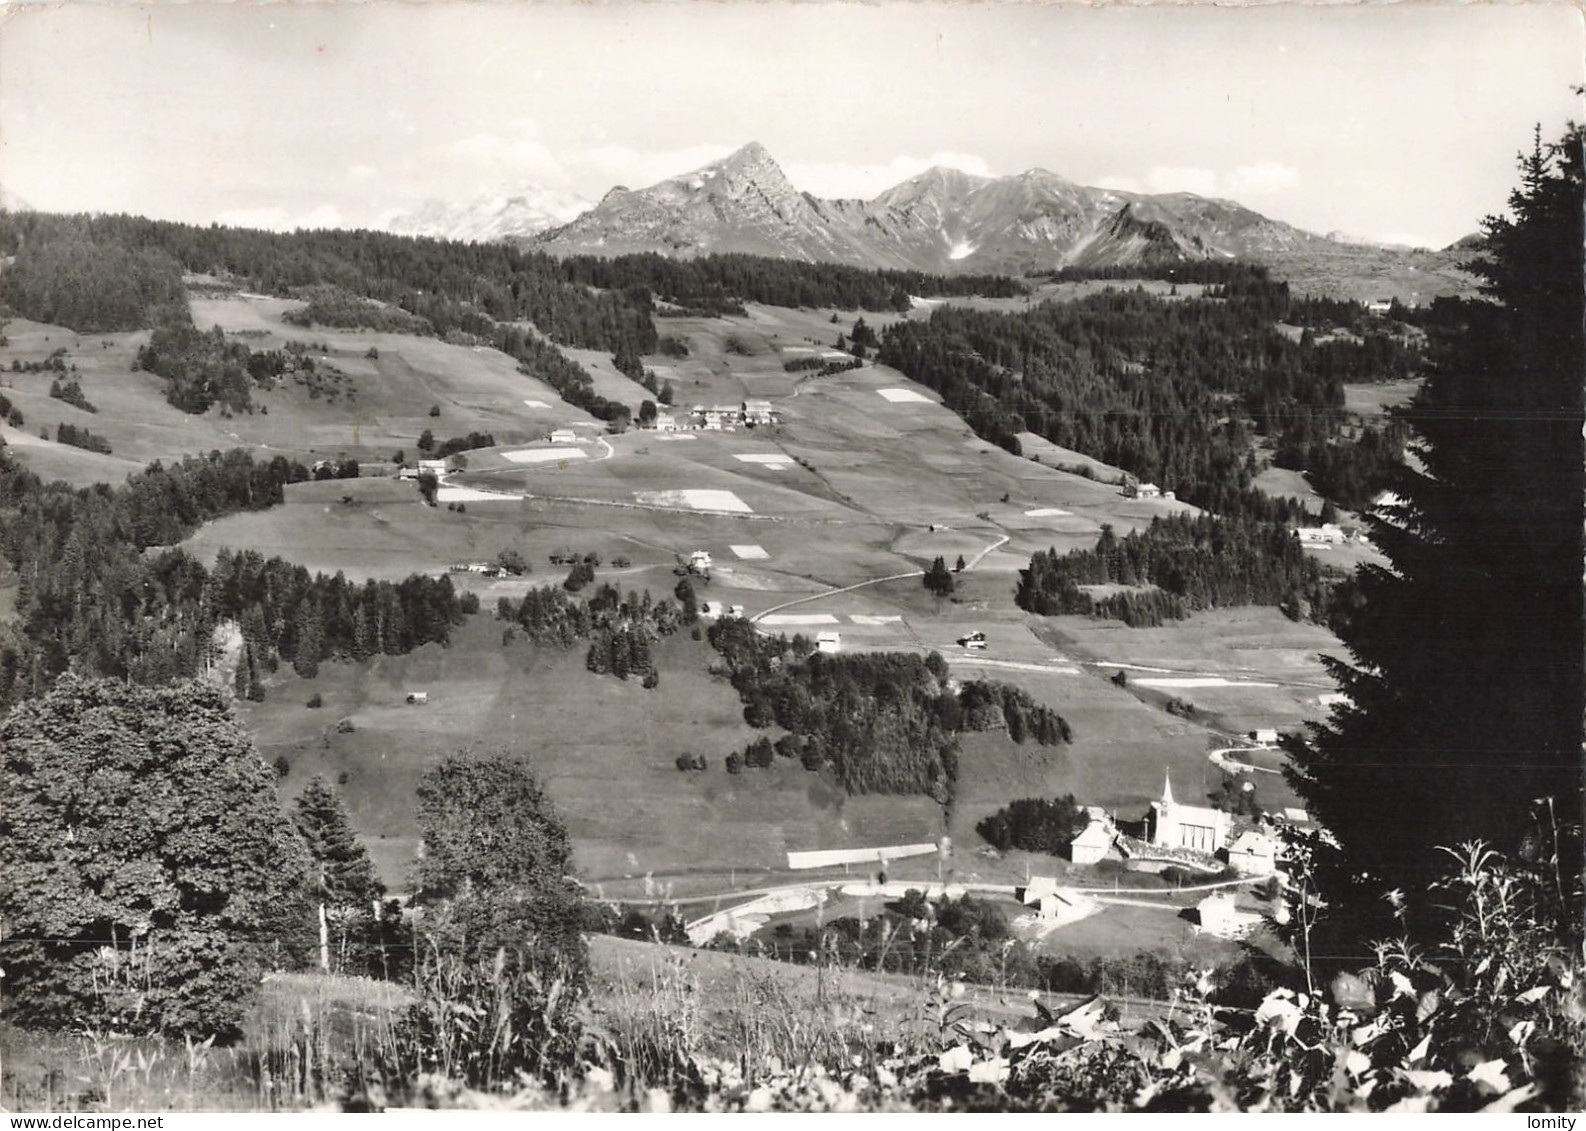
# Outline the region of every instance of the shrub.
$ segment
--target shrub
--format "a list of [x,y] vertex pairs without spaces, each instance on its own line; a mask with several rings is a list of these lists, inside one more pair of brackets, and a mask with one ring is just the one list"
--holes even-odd
[[315,693],[306,701],[306,707],[310,709],[317,709],[323,707],[323,696],[319,693]]

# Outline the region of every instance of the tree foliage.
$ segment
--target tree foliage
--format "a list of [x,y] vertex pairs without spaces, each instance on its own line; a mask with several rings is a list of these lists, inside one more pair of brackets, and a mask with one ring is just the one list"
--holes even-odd
[[4,915],[6,983],[12,1019],[50,1027],[92,1026],[135,1031],[233,1034],[262,971],[287,960],[291,945],[307,935],[308,853],[274,794],[274,774],[260,758],[218,689],[199,682],[153,688],[67,676],[49,694],[19,706],[0,727],[5,805],[0,808],[0,915]]
[[1425,469],[1398,468],[1389,484],[1400,502],[1372,516],[1372,537],[1392,563],[1358,570],[1355,603],[1336,629],[1350,654],[1328,664],[1350,702],[1291,746],[1292,780],[1312,815],[1335,834],[1340,849],[1318,857],[1319,878],[1337,930],[1356,941],[1382,932],[1389,907],[1380,897],[1394,888],[1424,911],[1428,878],[1439,862],[1438,848],[1481,836],[1494,845],[1544,857],[1558,850],[1573,887],[1582,875],[1578,839],[1566,830],[1580,817],[1582,665],[1581,521],[1582,449],[1581,132],[1573,127],[1562,141],[1524,157],[1509,216],[1486,220],[1486,255],[1473,265],[1486,278],[1487,299],[1446,306],[1431,331],[1433,363],[1427,381],[1401,416]]
[[982,819],[976,826],[976,832],[1000,851],[1019,849],[1061,856],[1075,835],[1085,827],[1087,815],[1071,794],[1051,799],[1029,798],[1015,800],[1002,809]]
[[[806,769],[827,771],[848,792],[923,793],[944,804],[952,799],[958,764],[958,736],[964,732],[1005,730],[1013,741],[1051,745],[1071,741],[1073,732],[1062,717],[1013,686],[972,680],[955,689],[948,686],[947,666],[941,657],[893,653],[832,656],[815,651],[803,637],[763,638],[742,618],[722,618],[710,625],[709,640],[723,658],[712,670],[728,676],[744,703],[744,718],[752,727],[780,726],[798,739],[778,749],[785,757],[798,757]],[[771,765],[771,744],[756,742],[727,767]]]

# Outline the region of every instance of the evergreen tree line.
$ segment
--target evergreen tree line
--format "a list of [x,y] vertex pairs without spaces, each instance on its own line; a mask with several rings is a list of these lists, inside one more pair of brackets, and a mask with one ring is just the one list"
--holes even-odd
[[930,275],[915,271],[873,270],[827,263],[811,263],[741,254],[717,254],[685,259],[645,253],[611,258],[576,256],[561,260],[565,277],[571,282],[607,290],[639,291],[706,316],[743,315],[745,301],[785,307],[833,307],[837,309],[904,312],[910,309],[909,296],[967,296],[1014,297],[1027,291],[1018,280],[992,275]]
[[68,669],[153,685],[196,675],[213,659],[212,631],[225,620],[238,621],[246,642],[237,684],[244,694],[259,695],[261,673],[284,659],[309,675],[322,659],[408,651],[425,641],[444,641],[462,613],[449,581],[416,576],[396,585],[384,582],[357,587],[340,576],[315,575],[282,559],[222,552],[212,572],[181,550],[145,551],[174,545],[210,518],[281,503],[284,484],[309,479],[308,469],[279,457],[261,465],[243,451],[189,458],[168,467],[155,463],[120,486],[73,489],[62,483],[43,484],[0,449],[0,547],[19,576],[18,633],[0,641],[0,703],[41,694]]
[[123,317],[113,325],[86,317],[86,304],[69,302],[74,288],[55,285],[53,269],[65,255],[88,259],[91,269],[69,273],[69,278],[121,293],[147,262],[160,266],[158,298],[186,319],[180,273],[184,270],[235,280],[256,291],[287,296],[304,287],[331,286],[347,294],[386,303],[428,323],[439,336],[459,332],[487,340],[499,322],[529,321],[551,339],[570,346],[613,350],[626,343],[641,353],[653,352],[656,338],[648,307],[624,291],[597,292],[569,281],[557,259],[502,244],[468,244],[363,231],[324,230],[283,233],[185,224],[126,216],[95,216],[8,212],[0,216],[0,252],[16,255],[26,268],[20,276],[8,269],[4,295],[20,314],[84,331],[145,328],[165,319],[153,304],[122,304]]
[[[1304,552],[1293,532],[1273,524],[1214,516],[1181,514],[1154,520],[1149,527],[1118,538],[1110,525],[1104,525],[1095,548],[1060,554],[1055,550],[1037,551],[1021,575],[1015,598],[1019,607],[1039,615],[1083,614],[1117,618],[1131,625],[1154,625],[1204,609],[1252,604],[1279,606],[1297,620],[1323,614],[1330,607],[1331,583],[1329,573]],[[1157,586],[1156,590],[1094,598],[1079,587],[1084,585]]]
[[1295,521],[1304,515],[1298,501],[1270,499],[1253,488],[1256,436],[1279,442],[1291,427],[1331,441],[1344,425],[1343,382],[1370,374],[1389,375],[1407,371],[1410,355],[1383,363],[1384,337],[1319,346],[1287,339],[1273,327],[1264,304],[1231,300],[1163,300],[1140,293],[1109,293],[1009,314],[941,308],[926,322],[899,322],[887,330],[878,359],[937,391],[984,438],[1017,453],[1019,432],[1027,431],[1116,465],[1143,480],[1156,482],[1205,509],[1275,521]]
[[0,277],[0,300],[27,319],[66,326],[83,333],[126,331],[145,328],[171,317],[188,318],[180,264],[166,249],[100,238],[85,225],[55,218],[30,228],[39,238],[25,238],[17,228],[26,213],[7,212],[0,216],[0,247],[14,257]]
[[495,348],[518,360],[520,372],[545,383],[555,390],[562,399],[602,420],[613,421],[629,413],[627,406],[610,400],[595,392],[592,378],[582,366],[566,357],[553,345],[543,339],[531,329],[509,325],[495,327],[491,341]]
[[57,426],[55,438],[56,442],[76,447],[81,449],[106,455],[112,454],[112,447],[108,440],[84,427],[80,427],[62,421]]
[[306,327],[317,325],[349,329],[369,329],[382,332],[423,336],[430,336],[436,333],[434,326],[427,320],[394,306],[359,297],[335,286],[317,285],[295,289],[293,297],[306,300],[306,307],[286,312],[282,317],[285,322]]
[[403,654],[428,642],[444,643],[464,615],[449,577],[432,578],[415,574],[399,582],[380,581],[350,582],[342,575],[310,574],[306,568],[250,551],[232,553],[223,549],[204,581],[198,607],[198,623],[212,625],[229,619],[238,621],[249,652],[273,668],[277,659],[291,663],[299,675],[309,679],[317,674],[319,662],[331,659],[365,660],[377,654]]
[[557,344],[647,355],[656,351],[655,298],[716,313],[742,312],[742,302],[889,311],[909,309],[909,295],[979,294],[1006,297],[1025,292],[1022,283],[998,276],[937,276],[728,254],[680,261],[656,255],[555,258],[507,244],[468,244],[363,231],[322,230],[281,233],[115,216],[64,215],[27,212],[0,215],[0,251],[15,256],[0,293],[21,315],[87,332],[147,328],[173,316],[186,321],[182,270],[235,279],[265,293],[301,295],[309,300],[298,321],[448,335],[457,331],[487,341],[501,323],[529,322]]
[[[1369,316],[1365,305],[1357,300],[1292,294],[1286,281],[1273,279],[1267,266],[1239,261],[1203,259],[1197,260],[1144,262],[1139,264],[1089,267],[1071,266],[1032,273],[1031,277],[1066,282],[1101,280],[1154,280],[1207,286],[1210,297],[1257,298],[1272,314],[1274,320],[1302,326],[1343,328],[1359,332]],[[1409,321],[1414,312],[1394,300],[1388,321]]]
[[[746,619],[722,618],[710,626],[708,639],[721,656],[711,670],[728,678],[744,703],[744,719],[754,727],[778,726],[792,733],[792,741],[774,743],[774,753],[799,758],[807,770],[826,772],[848,792],[923,793],[943,804],[950,803],[957,774],[958,735],[973,730],[1006,730],[1015,741],[1033,740],[1046,744],[1071,741],[1072,733],[1066,721],[1016,688],[974,681],[955,691],[949,685],[946,662],[936,653],[926,657],[897,653],[833,656],[816,652],[804,637],[762,637]],[[763,745],[756,744],[738,759],[752,765],[770,764]]]

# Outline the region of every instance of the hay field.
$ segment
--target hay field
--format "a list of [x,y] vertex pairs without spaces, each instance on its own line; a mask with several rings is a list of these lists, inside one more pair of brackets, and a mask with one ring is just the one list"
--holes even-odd
[[[452,751],[504,748],[531,758],[573,835],[578,873],[590,883],[668,874],[750,872],[784,866],[786,850],[934,838],[941,830],[941,809],[923,797],[845,797],[794,763],[728,776],[722,759],[762,733],[744,725],[736,692],[704,671],[712,652],[706,644],[676,637],[657,648],[662,684],[648,692],[636,682],[593,676],[584,669],[582,647],[564,653],[523,643],[501,644],[501,625],[483,612],[471,618],[449,647],[427,646],[405,657],[381,656],[364,665],[325,663],[318,678],[304,681],[285,668],[271,679],[267,701],[243,706],[243,715],[267,761],[284,754],[293,765],[282,794],[293,797],[315,773],[348,777],[343,789],[355,824],[387,882],[399,888],[416,843],[412,793],[425,768]],[[705,755],[711,768],[689,774],[677,770],[673,760],[684,750]],[[428,692],[428,704],[408,707],[404,696],[413,689]],[[325,702],[317,711],[303,705],[316,692]],[[335,723],[350,718],[352,733],[337,733]]]

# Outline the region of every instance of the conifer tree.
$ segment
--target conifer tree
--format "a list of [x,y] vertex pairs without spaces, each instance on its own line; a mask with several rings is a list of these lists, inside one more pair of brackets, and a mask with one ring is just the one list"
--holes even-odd
[[1511,216],[1485,221],[1486,253],[1474,266],[1485,279],[1487,300],[1444,305],[1436,320],[1430,375],[1403,416],[1425,470],[1397,467],[1388,486],[1399,501],[1369,518],[1373,538],[1392,567],[1362,566],[1356,577],[1357,600],[1336,628],[1351,656],[1328,664],[1350,702],[1291,746],[1291,779],[1312,816],[1335,835],[1340,849],[1318,855],[1318,878],[1343,950],[1396,929],[1385,894],[1397,891],[1416,910],[1429,913],[1427,883],[1439,866],[1441,848],[1480,838],[1504,852],[1544,857],[1562,847],[1563,875],[1580,879],[1579,841],[1562,828],[1580,817],[1582,668],[1581,516],[1582,512],[1582,132],[1573,126],[1561,144],[1536,147],[1521,163],[1522,185],[1511,197]]

